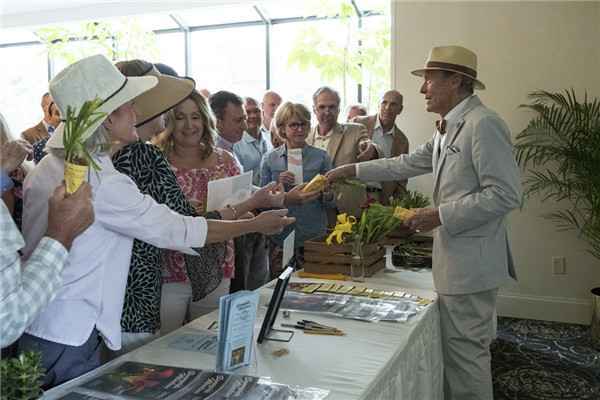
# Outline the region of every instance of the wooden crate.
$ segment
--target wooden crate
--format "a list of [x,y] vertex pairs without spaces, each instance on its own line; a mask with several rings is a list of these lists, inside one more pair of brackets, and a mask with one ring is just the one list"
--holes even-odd
[[[303,267],[306,272],[331,274],[332,273],[340,273],[350,275],[351,271],[352,253],[352,244],[346,244],[339,245],[337,244],[327,245],[323,239],[311,241],[305,241],[304,246],[304,262]],[[365,264],[365,276],[371,276],[385,267],[385,261],[384,259],[385,249],[378,244],[371,244],[363,247],[363,255]]]

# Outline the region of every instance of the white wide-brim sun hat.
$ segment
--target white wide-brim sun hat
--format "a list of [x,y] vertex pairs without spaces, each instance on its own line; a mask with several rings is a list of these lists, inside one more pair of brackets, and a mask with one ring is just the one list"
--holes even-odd
[[[95,55],[83,59],[65,68],[50,81],[49,90],[60,112],[62,118],[66,118],[68,106],[77,113],[85,102],[98,98],[103,101],[97,111],[105,113],[106,117],[120,106],[134,99],[141,94],[149,90],[158,84],[158,80],[155,76],[132,77],[125,77],[104,55]],[[63,148],[64,123],[61,123],[46,144],[46,148]],[[103,118],[90,126],[83,135],[84,140],[91,136],[106,118]]]

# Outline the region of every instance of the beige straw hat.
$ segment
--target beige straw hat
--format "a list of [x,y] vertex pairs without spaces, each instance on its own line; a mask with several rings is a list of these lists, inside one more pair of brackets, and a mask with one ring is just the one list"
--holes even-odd
[[158,84],[154,87],[136,98],[134,107],[138,116],[136,123],[136,127],[140,126],[162,114],[179,104],[189,96],[195,87],[195,83],[193,79],[188,77],[177,77],[161,74],[152,63],[139,59],[117,62],[116,66],[124,75],[129,77],[148,76],[154,76],[158,78]]
[[477,78],[477,57],[475,53],[470,50],[460,46],[441,46],[432,48],[425,64],[424,68],[412,71],[411,73],[418,76],[423,76],[426,70],[441,70],[454,72],[474,79],[474,88],[482,90],[485,89],[485,85]]

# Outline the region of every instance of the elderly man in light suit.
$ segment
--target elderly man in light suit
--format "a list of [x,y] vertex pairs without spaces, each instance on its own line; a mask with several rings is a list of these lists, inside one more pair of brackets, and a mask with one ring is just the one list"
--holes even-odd
[[433,273],[435,287],[438,294],[444,359],[444,391],[446,400],[493,399],[490,347],[494,332],[497,289],[515,275],[507,234],[506,219],[508,213],[519,206],[522,194],[519,171],[512,153],[511,135],[505,123],[496,113],[484,106],[472,90],[486,88],[477,78],[477,59],[474,53],[460,46],[446,46],[432,48],[425,67],[412,73],[425,78],[420,92],[425,95],[427,111],[439,114],[443,118],[437,123],[433,138],[409,154],[332,169],[328,175],[330,181],[343,177],[356,176],[363,180],[399,180],[434,172],[433,208],[418,209],[413,217],[404,222],[417,231],[434,230]]

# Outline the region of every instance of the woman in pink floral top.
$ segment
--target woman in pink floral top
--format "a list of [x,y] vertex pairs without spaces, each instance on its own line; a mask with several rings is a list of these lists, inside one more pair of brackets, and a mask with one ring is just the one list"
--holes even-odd
[[[165,152],[183,192],[187,198],[196,208],[201,215],[206,211],[207,192],[209,181],[237,175],[241,172],[237,163],[231,153],[214,146],[213,139],[216,135],[214,118],[205,98],[194,90],[190,96],[167,114],[167,129],[156,139],[155,144]],[[161,334],[165,334],[179,327],[185,322],[218,308],[218,301],[221,296],[229,293],[229,285],[234,273],[234,242],[229,240],[223,270],[223,279],[217,287],[204,298],[196,302],[192,301],[192,291],[185,265],[185,256],[181,253],[173,251],[165,251],[163,274],[163,288],[161,304]]]

